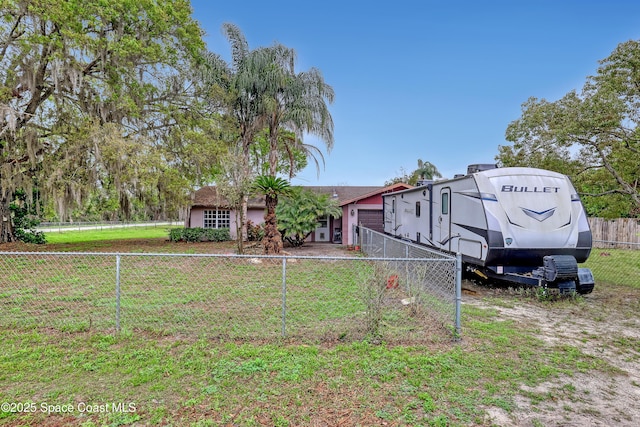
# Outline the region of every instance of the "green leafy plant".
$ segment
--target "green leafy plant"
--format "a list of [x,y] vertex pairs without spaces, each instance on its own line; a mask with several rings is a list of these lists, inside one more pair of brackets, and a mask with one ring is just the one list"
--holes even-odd
[[265,234],[264,227],[260,224],[256,224],[249,220],[247,222],[247,239],[250,241],[261,241]]
[[177,228],[169,230],[169,240],[173,242],[178,242],[182,241],[189,242],[222,242],[231,240],[229,228],[221,228],[217,229],[196,227],[198,228]]
[[288,197],[284,198],[277,208],[276,211],[278,218],[278,228],[285,240],[295,247],[302,246],[305,240],[316,228],[318,224],[318,218],[329,215],[335,218],[339,217],[342,213],[336,201],[326,194],[317,194],[309,190],[296,187]]
[[15,192],[15,199],[10,205],[10,212],[11,212],[14,225],[14,231],[17,240],[27,243],[42,244],[46,244],[46,238],[43,232],[35,230],[40,223],[40,219],[35,215],[34,208],[28,204],[26,194],[22,189]]

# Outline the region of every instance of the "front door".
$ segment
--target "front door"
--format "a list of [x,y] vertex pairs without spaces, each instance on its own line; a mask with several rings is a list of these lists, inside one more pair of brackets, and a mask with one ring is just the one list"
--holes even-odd
[[314,241],[318,242],[330,242],[329,225],[329,220],[328,216],[318,218],[318,225],[315,231]]

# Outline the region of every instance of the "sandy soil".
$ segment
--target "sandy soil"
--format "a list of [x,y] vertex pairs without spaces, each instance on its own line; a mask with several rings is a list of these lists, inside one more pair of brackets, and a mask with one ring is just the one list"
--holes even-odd
[[[594,370],[585,373],[576,372],[532,389],[522,386],[523,394],[515,398],[519,409],[509,414],[500,408],[488,408],[490,423],[502,426],[640,426],[640,355],[638,344],[640,337],[640,292],[613,290],[597,287],[592,294],[582,297],[583,301],[574,304],[552,303],[543,304],[532,298],[515,297],[507,292],[487,289],[465,282],[463,304],[495,308],[499,313],[500,318],[513,320],[537,332],[537,336],[548,346],[568,345],[604,361],[612,367],[607,373]],[[540,402],[534,402],[525,396],[526,392],[549,396]]]

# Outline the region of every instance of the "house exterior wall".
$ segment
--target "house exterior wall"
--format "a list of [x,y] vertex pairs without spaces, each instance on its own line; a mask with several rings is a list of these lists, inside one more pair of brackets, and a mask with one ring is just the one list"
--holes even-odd
[[[192,207],[190,217],[190,222],[184,225],[187,227],[195,228],[204,226],[204,211],[213,208],[197,207]],[[264,221],[264,209],[248,209],[247,215],[247,219],[251,221],[255,224],[262,224]],[[230,210],[230,234],[232,239],[236,239],[237,234],[236,231],[236,210]]]
[[[377,196],[381,203],[372,203],[376,198],[374,197],[366,199],[369,203],[364,203],[360,202],[343,206],[342,227],[342,244],[355,245],[357,242],[353,232],[354,226],[358,226],[358,210],[382,210],[382,196]],[[353,210],[353,216],[351,213]]]
[[[383,205],[382,194],[412,187],[405,184],[399,184],[382,188],[378,187],[317,187],[316,192],[330,194],[339,200],[344,200],[341,204],[342,214],[340,218],[329,218],[328,227],[316,230],[308,236],[307,241],[312,242],[316,240],[318,232],[329,233],[322,236],[324,241],[346,245],[353,245],[357,243],[354,233],[354,228],[363,220],[373,223],[376,219],[374,211],[379,211],[382,216]],[[220,200],[225,200],[215,191],[215,187],[203,187],[196,192],[193,200],[196,207],[192,207],[190,214],[185,223],[185,227],[202,227],[204,223],[204,211],[216,205],[223,205]],[[250,206],[248,213],[248,219],[255,224],[262,224],[264,220],[264,199],[256,198]],[[230,229],[231,235],[235,240],[236,230],[235,211],[230,211]],[[360,212],[365,209],[369,212]],[[367,191],[366,195],[361,193]]]

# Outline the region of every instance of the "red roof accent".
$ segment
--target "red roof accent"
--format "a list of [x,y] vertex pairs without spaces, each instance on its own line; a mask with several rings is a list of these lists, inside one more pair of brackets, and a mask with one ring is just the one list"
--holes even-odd
[[365,199],[375,196],[397,191],[413,188],[411,185],[403,183],[397,183],[386,187],[382,187],[376,190],[370,192],[344,201],[340,201],[340,206],[356,203]]

